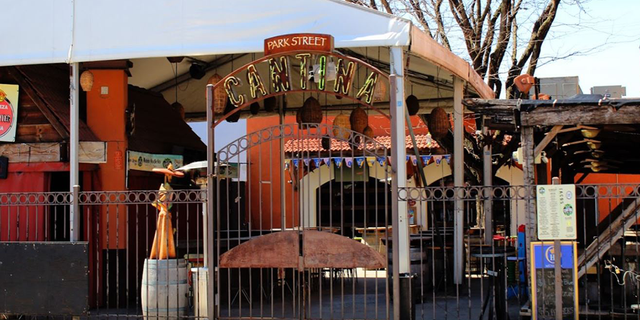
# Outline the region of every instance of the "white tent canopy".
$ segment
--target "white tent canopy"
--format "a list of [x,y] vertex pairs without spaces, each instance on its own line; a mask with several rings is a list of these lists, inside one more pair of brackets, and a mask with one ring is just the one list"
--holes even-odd
[[481,96],[489,99],[493,93],[466,62],[438,44],[406,20],[338,0],[284,0],[272,1],[250,0],[219,1],[201,0],[74,0],[0,0],[4,9],[4,26],[11,30],[0,50],[0,66],[55,63],[65,63],[130,59],[164,58],[170,56],[212,56],[229,54],[258,53],[263,50],[264,39],[277,35],[293,33],[318,33],[334,35],[336,48],[408,47],[413,54],[444,69],[471,84],[471,88]]
[[104,1],[82,0],[17,1],[3,0],[5,11],[4,26],[12,26],[12,35],[5,38],[5,43],[0,50],[0,65],[8,65],[96,61],[124,59],[176,56],[189,56],[257,52],[262,50],[264,39],[277,35],[298,32],[331,34],[335,36],[335,47],[407,46],[410,40],[409,33],[411,25],[409,21],[334,0],[300,1],[296,0],[263,1],[247,0],[225,1],[195,0],[116,0]]

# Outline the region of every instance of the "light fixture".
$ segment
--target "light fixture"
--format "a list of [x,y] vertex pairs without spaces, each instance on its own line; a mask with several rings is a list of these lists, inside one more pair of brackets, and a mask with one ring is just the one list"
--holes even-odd
[[601,144],[601,142],[597,141],[589,141],[588,140],[587,145],[591,150],[598,150],[600,148]]
[[179,62],[175,62],[175,102],[171,105],[172,109],[173,109],[180,114],[182,120],[184,121],[185,119],[185,110],[182,104],[178,102],[178,66],[177,66]]
[[179,56],[175,57],[167,57],[167,60],[171,63],[179,63],[183,61],[184,57],[182,56]]
[[206,72],[205,68],[201,65],[197,63],[192,63],[191,67],[189,69],[189,73],[192,78],[198,80],[202,79],[205,76]]
[[581,129],[581,133],[583,136],[583,137],[591,139],[591,138],[595,138],[599,134],[601,130],[599,129]]

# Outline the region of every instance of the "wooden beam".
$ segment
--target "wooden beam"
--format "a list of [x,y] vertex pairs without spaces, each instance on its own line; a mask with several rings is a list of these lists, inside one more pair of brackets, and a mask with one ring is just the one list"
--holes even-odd
[[561,125],[557,125],[559,126],[554,126],[551,130],[544,138],[535,148],[534,153],[534,159],[538,157],[546,147],[556,136],[563,126]]
[[14,143],[0,144],[0,155],[7,157],[9,159],[9,163],[22,163],[45,162],[57,162],[61,161],[61,144],[56,142],[49,143],[31,143],[27,144],[23,143]]
[[83,70],[92,69],[115,70],[124,70],[129,77],[131,76],[130,70],[133,66],[133,63],[129,60],[112,60],[108,61],[102,61],[86,62],[82,63]]
[[529,112],[523,112],[521,117],[523,125],[530,126],[540,125],[543,126],[569,125],[597,125],[620,124],[640,124],[640,106],[624,106],[616,110],[615,108],[595,105],[577,105],[569,107],[539,107]]
[[67,130],[60,122],[57,118],[49,108],[46,102],[40,96],[35,90],[24,74],[16,67],[10,67],[9,72],[13,77],[18,85],[29,95],[35,104],[40,110],[49,122],[55,129],[58,133],[64,140],[68,139],[69,135]]

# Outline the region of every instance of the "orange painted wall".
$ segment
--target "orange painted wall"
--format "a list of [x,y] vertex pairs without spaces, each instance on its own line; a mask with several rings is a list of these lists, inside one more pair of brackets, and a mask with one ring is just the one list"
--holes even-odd
[[[626,174],[591,173],[580,183],[583,184],[640,184],[640,175]],[[609,212],[618,206],[622,201],[622,199],[608,197],[610,198],[602,198],[598,200],[599,223],[602,221],[608,216]],[[611,192],[614,194],[618,194],[616,189],[612,187]],[[579,178],[579,176],[575,179]]]
[[[256,146],[249,149],[246,160],[250,163],[248,171],[247,192],[250,201],[247,208],[248,215],[253,229],[281,228],[281,211],[282,213],[278,155],[280,154],[279,141],[274,141],[270,144],[265,143],[260,147]],[[292,227],[298,224],[299,212],[299,196],[290,183],[286,183],[285,187],[286,197],[286,227]],[[391,135],[390,121],[387,117],[371,112],[369,116],[369,125],[374,131],[374,136]],[[272,117],[260,118],[247,120],[247,134],[255,132],[268,127],[276,126],[280,123],[277,116]],[[418,116],[411,116],[411,122],[415,134],[425,134],[429,132],[427,127]],[[464,124],[467,131],[474,132],[476,127],[474,118],[472,114],[466,114]],[[323,117],[322,123],[332,125],[335,116]],[[286,116],[285,123],[296,123],[295,116]],[[286,182],[293,180],[288,169],[284,177]],[[297,179],[303,175],[300,168]],[[216,146],[217,150],[224,146]],[[406,135],[410,134],[407,128]],[[272,171],[273,177],[269,176]],[[344,112],[348,115],[349,111]],[[453,127],[453,118],[451,123]],[[262,183],[267,181],[271,183]]]
[[[107,163],[100,164],[99,174],[103,191],[118,191],[125,190],[125,180],[124,157],[126,153],[127,143],[125,129],[125,112],[127,105],[127,94],[128,78],[124,70],[90,70],[94,75],[94,84],[92,90],[87,93],[87,124],[100,140],[107,142]],[[125,206],[118,206],[110,205],[107,209],[105,205],[101,211],[100,227],[102,235],[101,247],[107,249],[121,249],[126,248],[126,238],[118,235],[126,234],[127,227],[126,222],[126,211]],[[122,168],[116,168],[115,163],[116,153],[119,149],[124,161]],[[101,94],[101,87],[108,87],[108,94]],[[109,226],[107,230],[107,221]]]

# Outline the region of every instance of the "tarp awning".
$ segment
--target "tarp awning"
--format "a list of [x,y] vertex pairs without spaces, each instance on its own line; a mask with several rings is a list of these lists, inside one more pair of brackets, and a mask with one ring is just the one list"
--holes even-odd
[[410,39],[410,21],[335,0],[302,1],[298,0],[263,1],[249,0],[223,1],[197,0],[119,0],[101,1],[85,0],[13,1],[3,0],[5,11],[4,26],[11,26],[12,32],[4,38],[4,43],[0,50],[0,65],[9,65],[97,61],[123,59],[258,52],[262,51],[264,38],[295,32],[332,34],[335,39],[335,47],[408,46]]

